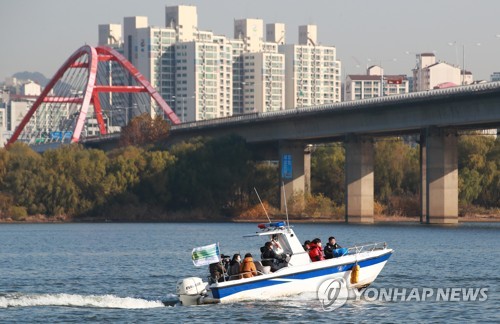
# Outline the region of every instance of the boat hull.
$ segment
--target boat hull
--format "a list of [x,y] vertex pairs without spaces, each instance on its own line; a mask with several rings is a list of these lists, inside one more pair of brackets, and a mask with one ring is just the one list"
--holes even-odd
[[[358,288],[365,287],[373,282],[381,271],[392,254],[392,249],[385,249],[383,250],[365,252],[360,254],[350,255],[300,266],[291,266],[270,274],[256,276],[251,278],[243,279],[212,284],[209,288],[210,297],[224,303],[229,303],[244,300],[254,300],[285,297],[310,292],[317,292],[319,286],[327,279],[343,278],[348,285],[348,288]],[[350,281],[351,272],[356,263],[360,266],[360,269],[357,283],[351,284]]]

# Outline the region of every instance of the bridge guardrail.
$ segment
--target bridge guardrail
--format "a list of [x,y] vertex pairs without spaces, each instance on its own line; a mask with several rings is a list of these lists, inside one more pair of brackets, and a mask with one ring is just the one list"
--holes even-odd
[[189,122],[172,126],[172,130],[178,130],[196,127],[215,125],[239,123],[244,121],[248,121],[271,118],[282,117],[299,114],[324,111],[335,109],[350,109],[362,106],[386,103],[397,103],[401,101],[411,101],[415,99],[422,99],[436,97],[440,97],[444,95],[457,94],[466,94],[475,92],[493,90],[497,89],[500,90],[500,82],[488,82],[479,84],[454,87],[443,89],[436,89],[418,92],[414,92],[406,94],[395,95],[352,101],[348,101],[331,104],[301,108],[289,109],[278,111],[245,114],[232,116],[223,118]]

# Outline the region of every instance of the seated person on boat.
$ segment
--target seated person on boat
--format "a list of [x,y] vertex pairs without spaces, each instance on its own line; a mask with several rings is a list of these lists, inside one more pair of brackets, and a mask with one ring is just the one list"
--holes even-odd
[[213,282],[219,282],[224,281],[224,275],[226,271],[225,267],[224,267],[222,259],[219,262],[210,264],[209,266],[210,276],[210,280]]
[[271,243],[273,251],[277,254],[279,255],[284,253],[284,251],[279,242],[279,239],[277,234],[273,235],[272,236]]
[[309,255],[310,257],[313,262],[325,260],[325,258],[323,254],[323,250],[321,244],[322,244],[320,238],[316,238],[310,243],[309,248],[310,246]]
[[251,253],[247,253],[240,267],[240,278],[250,278],[257,275],[257,270],[253,260],[252,255]]
[[325,247],[324,250],[324,254],[326,259],[330,259],[335,257],[334,254],[334,250],[339,249],[342,247],[340,245],[336,243],[336,241],[335,237],[331,236],[330,238],[329,236],[328,242]]
[[309,252],[310,246],[311,241],[310,240],[306,240],[303,245],[304,249],[304,251]]
[[286,261],[287,257],[286,254],[278,254],[273,250],[271,242],[266,242],[264,246],[260,248],[262,253],[261,255],[262,265],[265,266],[269,266],[271,267],[271,271],[275,271],[283,267],[287,266]]
[[241,258],[240,254],[234,254],[232,260],[230,261],[227,273],[229,277],[229,280],[234,280],[239,279],[240,268],[241,264]]

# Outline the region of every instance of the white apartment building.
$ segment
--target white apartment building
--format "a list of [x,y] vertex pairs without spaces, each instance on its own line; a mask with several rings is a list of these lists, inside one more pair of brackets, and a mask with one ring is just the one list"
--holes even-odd
[[0,102],[0,147],[4,147],[8,139],[11,135],[11,133],[7,131],[6,124],[7,114],[7,110],[4,104]]
[[437,62],[434,53],[422,53],[416,55],[417,59],[417,65],[415,69],[413,69],[413,87],[414,91],[423,91],[436,88],[447,87],[454,85],[464,85],[473,83],[473,76],[470,72],[462,70],[458,67],[449,64],[445,62]]
[[199,31],[198,28],[198,20],[197,9],[195,6],[183,5],[176,6],[166,6],[165,11],[165,27],[176,30],[177,42],[185,42],[194,41]]
[[[163,98],[172,108],[175,112],[175,103],[173,100],[175,96],[175,52],[174,45],[177,39],[176,30],[172,28],[156,27],[146,27],[137,29],[136,33],[137,41],[137,60],[136,67],[151,84],[161,95]],[[157,109],[154,100],[150,100],[152,109],[151,114]]]
[[98,46],[106,46],[111,47],[115,49],[119,49],[123,46],[122,33],[122,24],[102,24],[98,26]]
[[[31,107],[34,101],[22,100],[24,101],[12,100],[9,104],[8,110],[7,123],[7,130],[11,131],[15,131],[15,130]],[[35,115],[32,119],[36,119]]]
[[299,44],[279,45],[279,52],[285,55],[285,81],[286,94],[285,103],[286,109],[290,109],[316,105],[333,103],[341,101],[341,62],[336,59],[336,48],[331,46],[323,46],[318,44],[316,26],[308,25],[299,27]]
[[385,75],[383,68],[376,65],[367,68],[367,75],[350,75],[346,76],[344,101],[350,101],[385,96],[400,94],[409,93],[409,81],[406,75]]
[[176,113],[182,122],[189,121],[209,119],[230,116],[232,115],[232,61],[231,56],[232,46],[224,39],[219,37],[218,42],[213,41],[203,42],[195,41],[182,43],[176,43],[175,48],[176,69],[175,82],[176,86],[175,91]]
[[490,77],[491,82],[495,82],[500,81],[500,72],[493,72]]
[[21,94],[27,96],[39,96],[41,93],[41,86],[37,83],[36,83],[33,81],[29,80],[21,86]]
[[137,29],[144,28],[148,27],[148,18],[143,16],[135,16],[133,17],[125,17],[123,27],[123,53],[126,58],[135,66],[137,64],[138,52],[138,48]]
[[[235,40],[231,40],[233,65],[233,113],[236,114],[273,111],[285,109],[284,98],[285,91],[284,84],[284,55],[278,53],[278,42],[263,41],[263,21],[259,19],[241,19],[235,21],[234,29],[235,33]],[[270,33],[277,33],[282,37],[281,41],[284,42],[284,24],[271,24],[275,29],[271,32],[271,27],[267,26],[268,40],[275,35],[270,36]]]
[[[317,44],[317,29],[315,25],[299,26],[299,45],[285,45],[285,25],[280,23],[268,24],[264,41],[264,22],[260,19],[240,19],[234,21],[234,39],[230,40],[223,36],[216,36],[211,32],[198,30],[196,6],[177,5],[165,8],[165,27],[147,27],[147,17],[124,17],[123,46],[123,53],[152,84],[183,122],[230,116],[236,114],[282,110],[292,108],[337,102],[341,101],[340,86],[341,63],[336,59],[336,48]],[[109,25],[100,28],[100,43],[118,38],[119,34],[114,33],[115,26]]]
[[169,105],[183,122],[228,116],[232,115],[232,52],[231,45],[225,37],[214,36],[212,32],[199,30],[197,24],[197,14],[195,6],[181,6],[165,7],[165,27],[148,27],[136,28],[134,35],[135,39],[134,51],[136,66],[157,90]]
[[266,41],[272,43],[274,43],[278,45],[284,45],[286,41],[286,31],[285,24],[281,23],[272,23],[270,24],[266,24]]
[[245,45],[242,40],[228,40],[232,48],[232,55],[233,89],[233,114],[244,114],[244,85],[246,84],[245,80],[244,69],[243,56]]
[[244,44],[244,48],[243,51],[247,53],[254,52],[258,52],[262,51],[262,44],[264,43],[263,34],[264,28],[263,20],[259,19],[251,19],[247,18],[245,19],[234,20],[234,38],[237,40],[242,40]]
[[0,128],[2,132],[6,130],[7,128],[7,111],[6,106],[4,103],[0,103]]
[[243,101],[243,113],[262,112],[276,111],[285,109],[285,91],[284,82],[285,78],[283,66],[284,66],[284,55],[270,52],[260,52],[256,53],[246,53],[242,54],[243,58],[243,70],[244,80],[241,84],[244,96]]

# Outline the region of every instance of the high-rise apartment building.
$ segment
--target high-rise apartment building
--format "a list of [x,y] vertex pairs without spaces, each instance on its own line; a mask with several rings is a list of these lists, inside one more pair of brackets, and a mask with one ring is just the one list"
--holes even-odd
[[244,86],[246,84],[245,80],[244,69],[243,56],[245,45],[242,40],[229,40],[232,50],[232,57],[233,87],[233,114],[240,114],[244,113]]
[[[234,30],[236,39],[230,41],[232,46],[233,72],[233,113],[236,114],[273,111],[285,109],[284,98],[285,89],[284,86],[284,56],[278,53],[278,43],[274,42],[264,41],[263,28],[264,24],[262,20],[258,19],[243,19],[235,21]],[[283,24],[273,24],[276,28],[273,32],[278,33],[284,42],[284,34],[285,30]],[[268,35],[266,39],[273,38]]]
[[266,41],[271,43],[275,43],[279,45],[284,45],[286,41],[286,33],[285,24],[281,23],[272,23],[270,24],[266,24]]
[[7,112],[6,105],[2,102],[0,100],[0,147],[4,147],[8,138],[10,137],[9,132],[7,132],[7,127],[6,129],[7,121]]
[[144,28],[148,27],[148,18],[141,16],[135,16],[133,17],[124,17],[123,36],[123,54],[133,65],[137,64],[138,50],[137,29]]
[[285,109],[284,66],[284,54],[269,52],[257,52],[255,53],[246,53],[242,54],[243,58],[243,70],[244,80],[241,84],[243,91],[243,113],[262,112],[276,111]]
[[165,9],[165,27],[173,29],[176,31],[177,41],[182,42],[194,41],[198,32],[198,22],[197,9],[195,6],[183,5],[176,6],[167,6]]
[[299,27],[299,45],[285,45],[285,25],[280,23],[266,24],[266,33],[264,38],[264,22],[260,19],[240,19],[234,21],[234,39],[218,36],[209,31],[201,31],[198,27],[196,7],[180,5],[165,7],[165,27],[149,27],[146,17],[124,17],[123,38],[117,31],[117,25],[99,25],[99,42],[103,45],[116,45],[119,38],[123,42],[122,53],[151,83],[183,122],[229,116],[236,114],[273,111],[340,101],[340,63],[336,58],[336,48],[317,44],[317,26],[309,25]]
[[333,103],[341,101],[341,62],[336,59],[336,47],[319,45],[317,41],[317,31],[316,26],[299,26],[299,44],[279,45],[279,52],[285,55],[285,80],[286,95],[285,104],[287,109],[294,108]]
[[242,40],[244,44],[244,52],[260,52],[262,49],[262,44],[264,43],[263,34],[263,21],[260,19],[250,19],[245,19],[234,20],[234,38],[238,40]]
[[102,24],[98,26],[98,46],[106,46],[111,47],[115,49],[121,49],[123,44],[122,35],[122,24]]
[[137,28],[135,33],[136,43],[134,47],[136,54],[135,58],[137,67],[157,90],[183,122],[228,116],[232,115],[232,60],[231,46],[225,37],[215,36],[210,31],[202,31],[198,30],[196,6],[180,6],[165,7],[165,27],[151,27]]
[[232,115],[232,63],[231,54],[232,48],[225,38],[220,38],[210,41],[203,41],[181,42],[175,45],[176,72],[175,83],[176,113],[182,121],[189,121],[209,119],[230,116]]
[[[176,30],[172,28],[154,27],[145,27],[136,30],[137,44],[137,48],[136,67],[151,84],[161,95],[166,102],[175,110],[175,104],[172,100],[175,96],[175,52],[174,45],[176,42]],[[154,111],[155,104],[152,99],[151,103]]]

